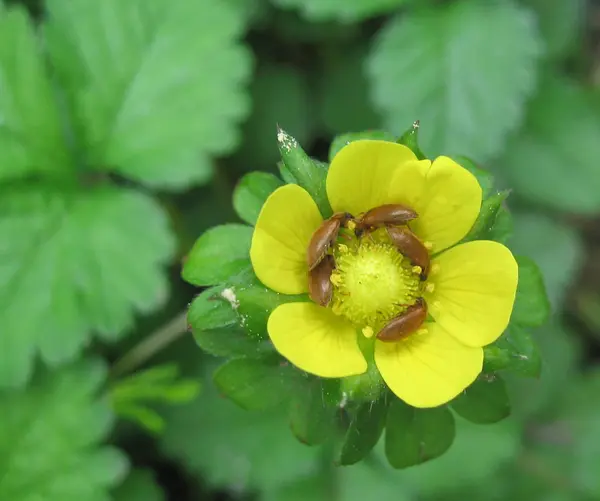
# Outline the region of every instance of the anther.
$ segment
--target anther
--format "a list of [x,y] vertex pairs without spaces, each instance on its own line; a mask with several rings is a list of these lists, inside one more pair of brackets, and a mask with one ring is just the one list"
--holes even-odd
[[347,222],[346,225],[349,230],[354,231],[356,227],[356,225],[355,221],[351,220]]
[[330,279],[331,283],[337,286],[339,286],[342,282],[343,281],[341,276],[339,273],[335,273],[335,272],[331,274]]
[[367,338],[371,338],[374,334],[374,330],[369,326],[367,326],[362,329],[362,331],[363,335]]
[[348,246],[344,244],[338,244],[338,248],[339,252],[343,253],[347,253],[349,250]]
[[420,275],[422,272],[423,271],[421,267],[419,266],[413,266],[412,268],[412,272],[418,275]]

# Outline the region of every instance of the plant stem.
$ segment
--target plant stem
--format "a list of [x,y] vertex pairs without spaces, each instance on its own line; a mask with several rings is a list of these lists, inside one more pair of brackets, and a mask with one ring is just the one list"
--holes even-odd
[[120,359],[116,361],[111,370],[111,378],[115,378],[133,370],[141,365],[157,353],[187,332],[187,310],[184,310],[148,336],[130,350]]

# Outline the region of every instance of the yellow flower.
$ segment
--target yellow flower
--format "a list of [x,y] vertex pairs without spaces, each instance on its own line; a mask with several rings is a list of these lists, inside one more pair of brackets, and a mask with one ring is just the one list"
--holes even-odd
[[[401,399],[414,407],[435,407],[450,401],[474,381],[482,370],[484,346],[496,340],[508,325],[516,294],[518,267],[510,251],[500,243],[489,241],[473,241],[455,246],[470,230],[478,215],[482,199],[481,187],[473,175],[448,157],[419,161],[408,147],[390,142],[361,139],[344,147],[331,162],[326,182],[327,195],[334,212],[347,212],[356,217],[373,208],[386,204],[403,204],[415,210],[419,216],[407,225],[431,253],[431,267],[426,280],[421,280],[419,269],[397,250],[384,231],[358,238],[349,230],[342,230],[340,240],[332,246],[336,268],[332,275],[333,297],[327,308],[311,302],[294,302],[277,306],[268,319],[268,333],[276,349],[298,368],[321,377],[343,377],[365,373],[367,362],[359,346],[358,335],[374,346],[374,361],[386,384]],[[299,294],[308,292],[307,248],[313,234],[323,221],[316,204],[303,188],[290,184],[279,188],[267,199],[258,218],[251,246],[251,260],[257,277],[268,287],[283,294]],[[384,342],[377,339],[376,333],[393,318],[402,314],[422,297],[428,307],[429,316],[418,330],[398,341]]]

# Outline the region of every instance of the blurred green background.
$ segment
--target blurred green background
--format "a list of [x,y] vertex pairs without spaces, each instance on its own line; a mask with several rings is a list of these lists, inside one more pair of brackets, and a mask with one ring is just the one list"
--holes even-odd
[[[317,501],[600,500],[600,219],[600,1],[593,0],[164,0],[33,0],[9,3],[0,13],[0,402],[0,501],[190,501],[213,500]],[[241,176],[253,170],[277,172],[276,123],[295,136],[312,156],[325,160],[330,142],[337,134],[381,127],[399,135],[415,120],[421,120],[421,144],[427,155],[468,155],[495,174],[499,187],[514,188],[509,203],[515,217],[511,249],[534,258],[542,269],[554,311],[550,323],[534,332],[545,364],[540,380],[509,379],[514,415],[497,425],[477,426],[460,420],[456,442],[446,456],[406,471],[391,471],[379,450],[359,466],[333,467],[327,450],[305,447],[293,438],[284,415],[243,412],[217,394],[208,377],[216,361],[201,352],[185,329],[185,308],[197,291],[180,280],[181,261],[197,237],[209,227],[237,219],[230,204],[232,191]],[[155,367],[137,380],[127,379],[128,372]]]

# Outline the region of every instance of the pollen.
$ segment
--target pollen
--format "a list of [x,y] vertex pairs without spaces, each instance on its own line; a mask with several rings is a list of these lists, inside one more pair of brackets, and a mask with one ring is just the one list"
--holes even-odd
[[373,336],[374,332],[374,330],[369,326],[367,326],[362,329],[362,331],[363,335],[367,338],[371,338]]
[[382,238],[362,238],[344,252],[336,252],[336,262],[337,268],[331,280],[334,286],[332,308],[334,312],[344,316],[363,331],[364,337],[370,337],[375,330],[379,330],[385,323],[403,312],[421,296],[422,286],[419,275],[420,269],[416,272],[409,260],[400,253],[394,245]]

